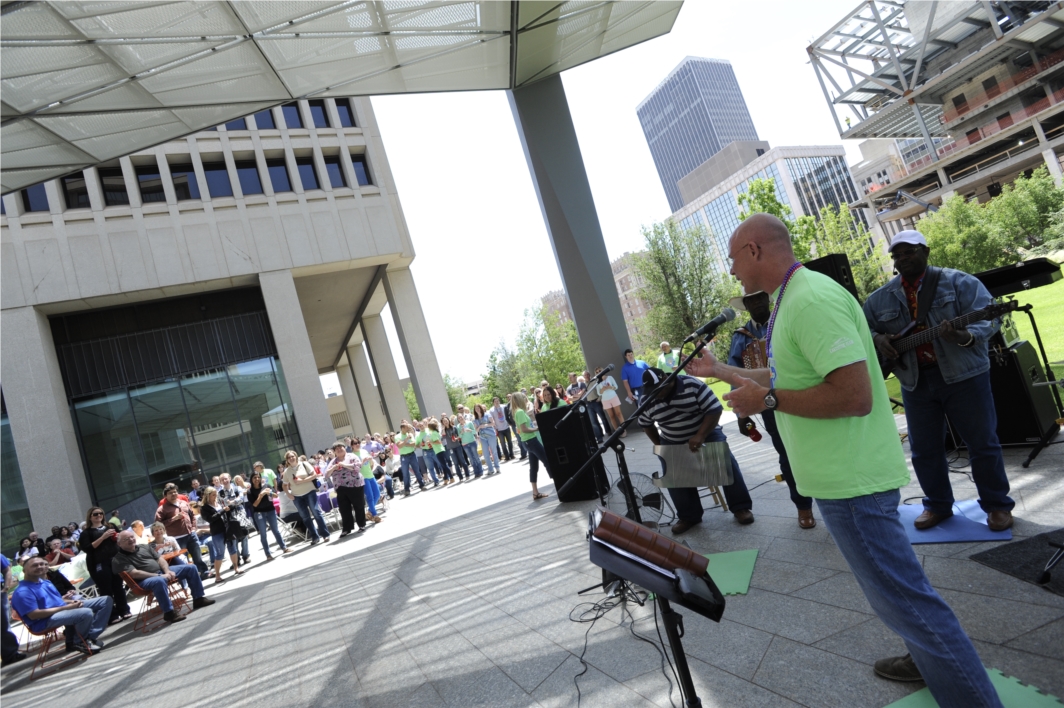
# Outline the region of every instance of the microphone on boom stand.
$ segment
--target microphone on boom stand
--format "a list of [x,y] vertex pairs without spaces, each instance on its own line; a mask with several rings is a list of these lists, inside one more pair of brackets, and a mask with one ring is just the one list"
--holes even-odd
[[684,341],[684,344],[689,343],[712,334],[722,325],[735,319],[736,315],[735,311],[730,308],[725,308],[719,315],[688,336]]

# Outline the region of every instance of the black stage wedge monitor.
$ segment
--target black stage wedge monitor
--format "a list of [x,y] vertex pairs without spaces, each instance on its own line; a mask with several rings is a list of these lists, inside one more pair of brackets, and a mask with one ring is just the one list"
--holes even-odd
[[811,270],[828,276],[844,287],[848,291],[860,302],[855,282],[853,278],[848,258],[845,254],[831,254],[807,262],[803,265]]
[[[577,409],[558,429],[554,428],[570,409],[569,405],[537,413],[536,419],[548,459],[555,486],[558,491],[579,470],[590,457],[587,438],[585,438],[585,425],[590,429],[587,408],[578,401],[575,405]],[[585,501],[598,499],[594,475],[600,474],[606,479],[601,456],[572,488],[564,494],[558,493],[561,502]],[[592,434],[590,439],[592,451],[597,447]]]

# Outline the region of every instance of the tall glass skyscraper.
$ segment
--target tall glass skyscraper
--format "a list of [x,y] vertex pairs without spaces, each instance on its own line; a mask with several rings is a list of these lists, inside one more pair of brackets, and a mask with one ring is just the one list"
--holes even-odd
[[677,185],[678,181],[730,143],[736,141],[757,141],[758,137],[730,62],[723,60],[687,56],[654,90],[637,108],[637,113],[671,209],[675,212],[684,205]]

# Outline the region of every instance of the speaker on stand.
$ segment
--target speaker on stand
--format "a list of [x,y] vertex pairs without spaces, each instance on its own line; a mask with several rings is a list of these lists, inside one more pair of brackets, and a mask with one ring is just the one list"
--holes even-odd
[[828,276],[844,287],[848,291],[860,302],[856,286],[847,256],[843,254],[829,254],[829,255],[809,261],[803,264],[808,269]]
[[[561,488],[590,458],[593,451],[597,448],[591,428],[589,408],[578,401],[572,406],[565,406],[537,413],[536,419],[560,501],[564,502],[585,501],[601,498],[596,483],[601,483],[604,492],[609,489],[609,482],[601,456],[593,464],[591,473],[585,473],[571,489],[562,495]],[[568,418],[557,427],[558,423],[569,413]]]

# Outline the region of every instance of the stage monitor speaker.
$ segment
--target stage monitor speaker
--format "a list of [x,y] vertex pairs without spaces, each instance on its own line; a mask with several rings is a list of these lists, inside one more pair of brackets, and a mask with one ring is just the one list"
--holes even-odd
[[1048,386],[1033,386],[1033,383],[1047,380],[1042,364],[1033,345],[1025,339],[996,354],[991,350],[991,386],[998,420],[997,432],[1002,445],[1035,445],[1053,427],[1058,416],[1055,400]]
[[803,265],[811,270],[828,276],[844,287],[848,291],[860,302],[855,282],[853,278],[848,259],[845,254],[831,254],[807,262]]
[[[536,419],[548,459],[555,486],[558,491],[579,470],[590,457],[587,435],[590,435],[591,449],[595,450],[594,436],[589,432],[590,426],[587,407],[577,402],[575,411],[558,429],[554,427],[570,410],[569,405],[537,413]],[[559,492],[559,500],[563,502],[584,501],[598,499],[595,475],[602,475],[601,480],[607,479],[601,456],[565,496]]]

